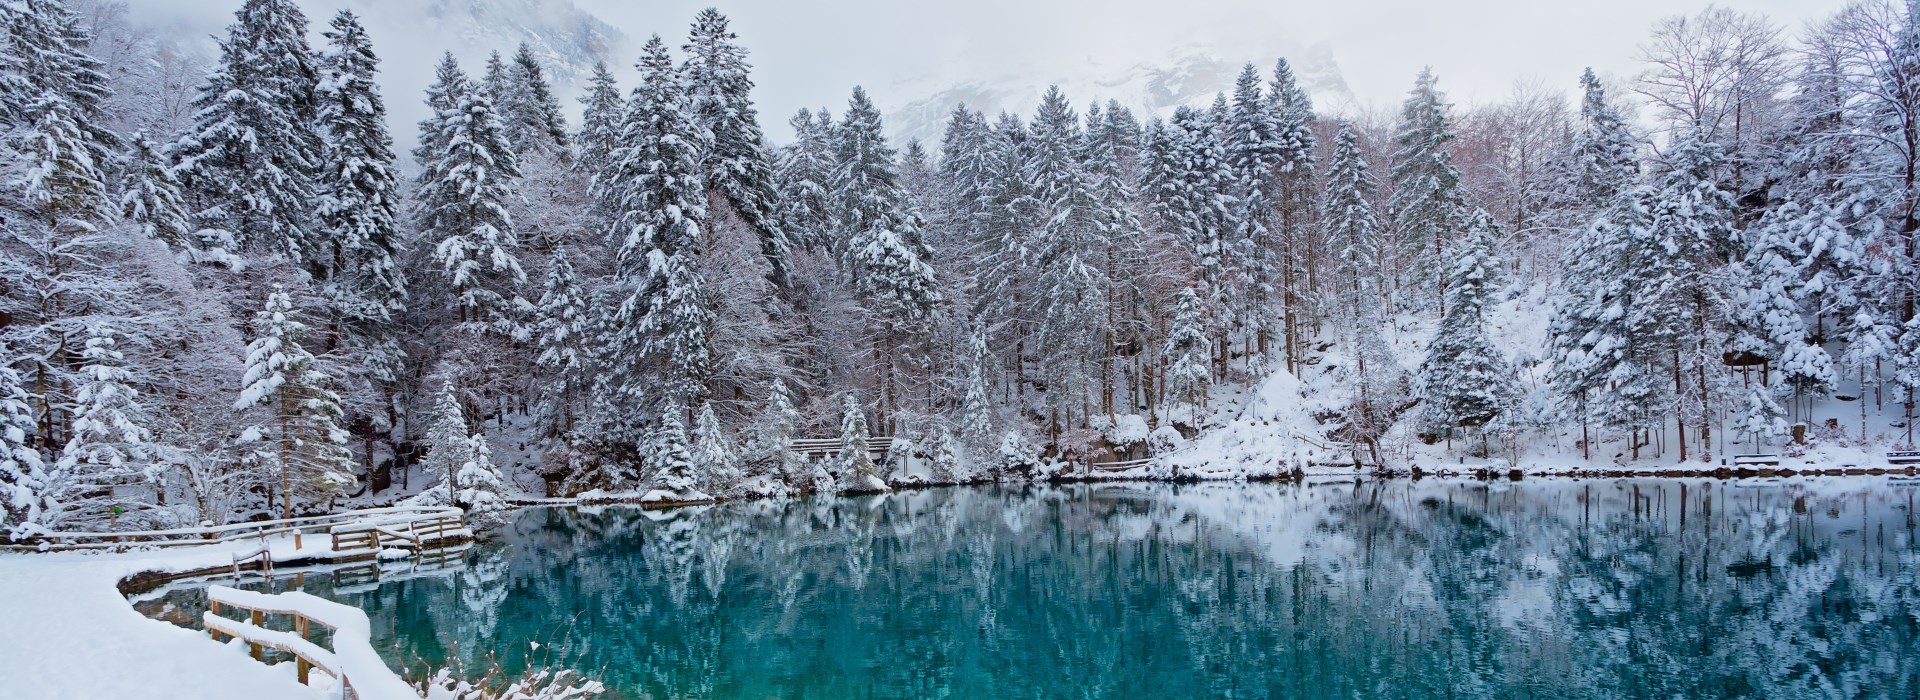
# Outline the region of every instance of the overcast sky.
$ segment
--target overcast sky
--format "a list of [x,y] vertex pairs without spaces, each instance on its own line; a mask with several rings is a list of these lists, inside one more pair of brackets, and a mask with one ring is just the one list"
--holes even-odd
[[[1193,44],[1211,44],[1226,52],[1258,53],[1263,44],[1329,44],[1351,87],[1362,102],[1397,103],[1421,66],[1431,64],[1457,102],[1491,101],[1506,96],[1517,79],[1547,79],[1572,87],[1583,66],[1625,76],[1637,71],[1637,49],[1655,20],[1677,13],[1694,13],[1710,4],[1704,0],[1330,0],[970,0],[962,2],[736,0],[720,5],[753,53],[762,101],[773,115],[840,96],[856,82],[877,92],[904,82],[919,85],[985,79],[1016,69],[1072,74],[1086,63],[1112,64]],[[575,0],[578,5],[639,37],[656,32],[672,37],[683,35],[685,23],[708,0]],[[1717,5],[1766,14],[1796,33],[1806,20],[1827,16],[1845,4],[1840,0],[1730,0]],[[922,96],[876,95],[887,104]]]
[[[786,137],[785,117],[801,106],[829,105],[841,110],[850,86],[864,84],[883,106],[901,105],[952,85],[1013,75],[1082,84],[1130,65],[1196,46],[1237,61],[1318,43],[1327,43],[1358,100],[1378,107],[1398,103],[1420,67],[1432,64],[1453,101],[1462,105],[1495,101],[1508,95],[1518,80],[1543,80],[1571,91],[1583,66],[1625,78],[1638,71],[1638,47],[1656,19],[1708,7],[1706,0],[1481,0],[1473,3],[1424,0],[853,0],[728,0],[719,4],[752,54],[763,123],[778,140]],[[410,118],[431,70],[432,56],[447,48],[471,57],[497,47],[436,46],[414,27],[372,27],[397,121]],[[630,38],[629,54],[650,34],[660,33],[677,47],[695,13],[715,0],[573,0],[575,4],[625,31]],[[138,17],[170,21],[197,32],[212,32],[227,23],[240,0],[128,0]],[[1806,21],[1829,15],[1843,5],[1842,0],[1728,0],[1718,5],[1766,14],[1796,34]],[[318,27],[339,4],[461,2],[470,0],[300,0]],[[624,85],[631,85],[631,56],[617,56]],[[407,139],[411,121],[399,121],[395,135]],[[508,3],[549,2],[554,0],[478,0]],[[1076,102],[1110,95],[1073,95]]]

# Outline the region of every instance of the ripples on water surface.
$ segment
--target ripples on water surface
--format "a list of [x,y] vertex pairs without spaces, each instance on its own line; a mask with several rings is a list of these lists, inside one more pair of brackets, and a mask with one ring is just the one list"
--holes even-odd
[[396,665],[497,654],[516,669],[536,641],[564,663],[600,676],[622,697],[817,698],[1254,698],[1915,697],[1920,694],[1920,563],[1912,486],[1869,481],[1790,486],[1708,482],[1562,482],[1495,484],[1390,481],[1314,485],[1133,485],[935,489],[874,498],[738,503],[666,514],[624,508],[528,510],[452,569],[387,574],[378,586],[339,586],[326,576],[307,579],[307,589],[365,608]]

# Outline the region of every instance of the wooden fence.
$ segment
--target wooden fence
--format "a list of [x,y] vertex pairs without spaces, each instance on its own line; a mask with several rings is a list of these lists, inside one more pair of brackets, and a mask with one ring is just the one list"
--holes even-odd
[[[420,521],[462,522],[462,510],[452,507],[402,506],[358,510],[326,515],[239,523],[215,526],[143,531],[43,533],[24,543],[7,545],[8,549],[37,550],[115,549],[131,546],[174,547],[252,540],[291,534],[298,542],[303,536],[329,533],[340,528],[375,523],[392,528],[409,527]],[[465,528],[444,528],[439,530],[421,529],[423,535]]]
[[[265,649],[275,649],[294,658],[298,682],[311,685],[314,669],[334,679],[343,697],[359,700],[419,700],[419,695],[385,665],[371,645],[369,620],[362,610],[299,592],[268,594],[215,585],[207,589],[210,609],[201,616],[210,636],[217,642],[224,636],[245,641],[254,660],[266,662]],[[332,649],[325,648],[310,638],[316,624],[329,632]],[[290,630],[269,629],[269,616],[291,617]],[[246,620],[236,620],[221,613],[242,612]]]

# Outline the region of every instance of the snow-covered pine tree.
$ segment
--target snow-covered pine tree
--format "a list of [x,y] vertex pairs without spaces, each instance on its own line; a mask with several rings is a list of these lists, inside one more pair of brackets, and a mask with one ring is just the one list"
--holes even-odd
[[1024,393],[1025,345],[1024,329],[1034,323],[1026,300],[1032,298],[1033,234],[1039,227],[1027,181],[1025,161],[1030,155],[1028,131],[1016,116],[1003,112],[995,124],[983,133],[983,185],[975,210],[977,218],[970,227],[972,240],[968,242],[972,270],[969,288],[974,301],[973,317],[987,324],[988,328],[1001,337],[996,345],[1011,350],[1012,360],[1007,366],[1015,372],[1013,386]]
[[988,346],[987,332],[982,324],[974,322],[968,335],[966,392],[963,398],[960,430],[962,439],[970,446],[979,450],[985,450],[997,435],[994,425],[994,410],[987,375],[992,356]]
[[574,267],[563,251],[556,251],[550,261],[543,292],[536,306],[535,344],[539,351],[535,362],[545,371],[542,414],[548,435],[572,443],[576,405],[591,383],[590,309],[587,297],[575,275]]
[[1229,190],[1233,177],[1212,120],[1206,112],[1189,108],[1176,109],[1164,133],[1168,151],[1164,164],[1171,171],[1152,179],[1157,190],[1149,200],[1159,220],[1181,241],[1194,269],[1208,335],[1225,336],[1227,325],[1217,321],[1216,315],[1227,301],[1230,284],[1226,245],[1232,202]]
[[1333,257],[1332,303],[1324,305],[1350,317],[1366,306],[1379,305],[1380,244],[1378,226],[1370,199],[1373,183],[1358,145],[1358,136],[1351,124],[1343,121],[1337,134],[1330,162],[1324,206],[1324,229],[1330,253]]
[[29,397],[20,374],[5,362],[0,362],[0,529],[4,529],[9,539],[19,539],[38,532],[49,505],[46,500],[49,481],[42,455],[29,442],[36,430]]
[[42,0],[10,3],[0,10],[0,71],[8,77],[0,82],[0,126],[5,126],[4,144],[11,155],[4,164],[8,189],[19,201],[9,204],[33,224],[58,230],[78,223],[111,219],[112,207],[107,192],[105,173],[118,138],[104,127],[102,104],[112,95],[102,63],[86,52],[93,38],[80,19],[61,2]]
[[979,227],[983,220],[984,198],[990,185],[988,178],[993,171],[992,132],[983,115],[962,104],[956,106],[945,125],[937,171],[942,185],[941,200],[944,215],[949,219],[962,246],[980,239]]
[[775,175],[781,224],[794,247],[815,251],[827,249],[833,216],[830,186],[833,169],[833,128],[830,111],[823,109],[816,114],[803,107],[789,122],[795,133],[795,141],[782,148],[776,167]]
[[1405,285],[1419,291],[1404,301],[1416,307],[1429,306],[1421,297],[1436,290],[1441,253],[1459,229],[1464,213],[1464,200],[1459,190],[1460,175],[1451,158],[1451,142],[1456,138],[1448,119],[1450,106],[1436,87],[1436,79],[1430,68],[1423,68],[1403,107],[1401,121],[1395,139],[1392,174],[1394,189],[1389,205],[1398,242],[1399,266],[1410,276]]
[[642,75],[631,96],[615,164],[596,181],[597,196],[614,219],[608,234],[608,244],[617,250],[610,290],[614,298],[607,327],[613,335],[603,340],[612,363],[604,377],[605,390],[623,396],[628,412],[636,414],[655,397],[684,407],[705,398],[711,373],[711,351],[706,342],[714,314],[704,293],[705,282],[695,262],[707,242],[706,188],[700,166],[706,136],[687,108],[684,84],[662,41],[656,36],[647,43],[637,65]]
[[483,323],[511,332],[511,310],[525,277],[516,254],[517,242],[508,204],[513,195],[512,180],[518,176],[517,163],[485,91],[471,84],[449,53],[442,58],[435,84],[428,90],[428,104],[436,113],[421,123],[421,143],[414,153],[422,168],[415,194],[415,217],[425,243],[433,246],[433,256],[453,298],[452,316],[461,323]]
[[1789,427],[1785,419],[1785,413],[1776,402],[1772,392],[1768,387],[1756,382],[1747,386],[1741,394],[1733,414],[1730,430],[1748,440],[1750,449],[1760,453],[1774,440],[1788,433]]
[[1608,102],[1604,87],[1590,67],[1582,74],[1581,83],[1583,93],[1580,112],[1580,129],[1575,135],[1572,147],[1572,190],[1570,197],[1577,210],[1588,214],[1613,204],[1632,187],[1639,174],[1636,140],[1615,108]]
[[1468,219],[1467,231],[1452,245],[1446,277],[1446,310],[1421,366],[1421,395],[1426,428],[1450,437],[1455,428],[1485,429],[1513,405],[1519,394],[1512,367],[1488,336],[1486,320],[1495,294],[1500,289],[1503,268],[1498,252],[1499,227],[1485,210],[1477,209]]
[[799,488],[804,477],[794,470],[800,460],[792,453],[792,442],[799,433],[801,416],[793,404],[784,379],[775,379],[770,386],[763,414],[756,424],[755,440],[749,445],[749,458],[758,460],[772,472],[768,475],[785,481],[790,486]]
[[333,378],[315,365],[315,358],[300,343],[310,329],[296,318],[290,295],[277,284],[254,320],[255,339],[246,348],[242,389],[234,407],[237,412],[258,408],[263,419],[245,430],[239,442],[248,446],[263,473],[275,479],[283,517],[293,517],[295,498],[311,504],[326,499],[353,482],[354,462],[347,446],[348,432],[339,424],[344,414],[340,398],[330,387]]
[[672,400],[664,406],[649,442],[647,453],[647,469],[653,491],[664,491],[669,499],[682,501],[703,500],[710,497],[699,488],[708,476],[693,459],[684,420],[684,409]]
[[583,106],[581,127],[573,142],[577,145],[575,168],[590,178],[595,177],[611,164],[619,144],[620,131],[626,106],[610,68],[604,61],[596,61],[589,79],[587,92],[578,99]]
[[437,485],[422,494],[423,505],[452,505],[459,474],[463,466],[474,460],[470,435],[463,410],[450,382],[442,382],[435,394],[434,403],[424,441],[426,453],[419,464],[425,476],[437,478]]
[[312,227],[313,177],[323,155],[315,117],[319,65],[306,42],[307,20],[293,0],[246,0],[222,43],[219,64],[200,87],[193,103],[195,113],[173,147],[175,165],[200,231],[201,245],[213,255],[243,249],[262,250],[303,262],[323,263],[314,252],[317,236]]
[[321,52],[321,79],[316,88],[317,120],[324,139],[324,154],[316,176],[320,238],[313,249],[319,267],[328,272],[323,288],[356,356],[376,381],[390,384],[398,379],[404,357],[394,324],[408,302],[405,276],[398,263],[402,237],[397,224],[400,203],[398,180],[383,101],[374,79],[378,63],[364,28],[353,13],[343,10],[331,20],[325,49]]
[[486,437],[483,433],[474,433],[466,439],[465,452],[467,460],[461,464],[455,473],[452,485],[452,504],[466,510],[470,518],[490,519],[511,508],[503,495],[505,487],[505,477],[493,460],[492,453]]
[[1111,416],[1115,411],[1116,386],[1120,373],[1118,349],[1146,333],[1132,302],[1145,296],[1150,285],[1145,253],[1145,229],[1137,213],[1138,198],[1134,183],[1140,128],[1130,112],[1111,100],[1105,110],[1088,109],[1088,131],[1081,153],[1092,212],[1089,218],[1094,247],[1093,258],[1105,286],[1097,303],[1101,410]]
[[741,467],[735,448],[715,412],[711,402],[704,402],[696,418],[690,453],[693,461],[707,480],[704,490],[712,494],[727,495],[736,491],[742,478]]
[[1043,353],[1039,358],[1048,389],[1046,397],[1055,430],[1066,428],[1073,411],[1080,411],[1080,425],[1087,419],[1090,391],[1094,388],[1100,344],[1104,341],[1106,286],[1105,269],[1100,264],[1100,247],[1094,216],[1098,209],[1081,160],[1084,139],[1077,117],[1058,87],[1047,90],[1031,125],[1026,177],[1041,228],[1036,233],[1035,317],[1040,321],[1034,335],[1034,345]]
[[1720,188],[1716,173],[1722,159],[1719,145],[1682,133],[1668,147],[1664,172],[1658,179],[1647,248],[1632,256],[1628,275],[1646,275],[1648,292],[1629,312],[1655,339],[1673,349],[1673,377],[1680,386],[1675,413],[1682,462],[1689,456],[1686,425],[1692,425],[1703,456],[1710,450],[1714,374],[1724,367],[1718,357],[1727,327],[1726,317],[1717,308],[1727,292],[1719,274],[1727,262],[1739,254],[1733,196]]
[[1313,128],[1316,118],[1310,96],[1298,85],[1289,64],[1281,58],[1276,64],[1267,95],[1276,124],[1276,139],[1280,145],[1273,206],[1275,211],[1274,232],[1280,247],[1280,295],[1283,312],[1284,352],[1290,370],[1298,371],[1297,363],[1303,354],[1304,328],[1308,326],[1314,273],[1320,266],[1312,222],[1315,217],[1317,140]]
[[836,164],[831,187],[837,211],[836,228],[846,243],[841,266],[870,313],[870,344],[880,362],[878,420],[883,427],[897,409],[902,337],[911,338],[922,334],[941,293],[928,260],[930,253],[919,233],[920,222],[898,181],[894,151],[886,142],[879,114],[862,88],[855,87],[836,137]]
[[1201,406],[1210,382],[1208,341],[1203,331],[1204,311],[1198,293],[1191,287],[1184,287],[1178,294],[1163,355],[1171,359],[1164,381],[1169,400],[1197,409]]
[[88,328],[72,413],[70,436],[50,472],[42,521],[48,530],[95,528],[115,519],[121,512],[142,506],[138,494],[121,490],[153,484],[160,475],[154,460],[155,446],[148,409],[134,386],[135,379],[117,346],[115,330],[98,324]]
[[761,251],[769,266],[769,279],[779,288],[788,284],[790,242],[777,214],[778,200],[769,148],[761,131],[751,96],[752,82],[745,48],[739,45],[726,17],[712,7],[698,13],[683,51],[687,56],[684,68],[688,108],[711,139],[703,158],[706,186],[724,200],[761,238]]
[[1663,303],[1653,283],[1667,275],[1673,264],[1669,253],[1659,250],[1653,231],[1657,196],[1653,187],[1641,186],[1629,191],[1587,225],[1563,255],[1561,285],[1550,330],[1550,352],[1554,360],[1552,381],[1562,412],[1581,421],[1583,456],[1590,458],[1595,438],[1588,428],[1592,424],[1628,430],[1632,456],[1639,456],[1640,432],[1655,426],[1659,409],[1669,404],[1674,381],[1660,374],[1671,366],[1672,355],[1654,325],[1660,314],[1673,311]]
[[501,105],[503,127],[517,153],[536,152],[566,153],[571,143],[563,112],[544,69],[528,43],[521,42],[511,60],[512,64],[506,70],[506,80],[513,86],[505,93],[513,96],[511,102]]
[[840,438],[839,467],[840,489],[847,492],[884,492],[890,489],[878,474],[878,469],[871,457],[870,450],[868,422],[857,401],[850,394],[845,396],[843,404],[842,430]]
[[124,220],[135,223],[147,237],[158,239],[175,248],[187,248],[194,242],[180,186],[171,169],[170,160],[162,151],[163,147],[149,139],[140,131],[128,139],[128,148],[121,169],[119,187],[120,214]]
[[1255,65],[1247,63],[1236,80],[1231,105],[1223,124],[1224,149],[1231,176],[1229,191],[1234,200],[1228,218],[1231,228],[1227,247],[1237,261],[1234,283],[1240,290],[1231,311],[1252,351],[1264,353],[1269,343],[1277,290],[1281,286],[1283,261],[1275,236],[1280,175],[1289,155],[1279,119],[1261,88],[1261,77]]

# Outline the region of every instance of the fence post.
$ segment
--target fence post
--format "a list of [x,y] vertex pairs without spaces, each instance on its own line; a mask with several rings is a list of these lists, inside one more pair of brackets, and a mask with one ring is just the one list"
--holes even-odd
[[[250,649],[252,658],[257,661],[263,661],[263,648],[260,643],[249,640]],[[264,615],[262,611],[258,610],[250,610],[250,621],[254,626],[264,628]]]

